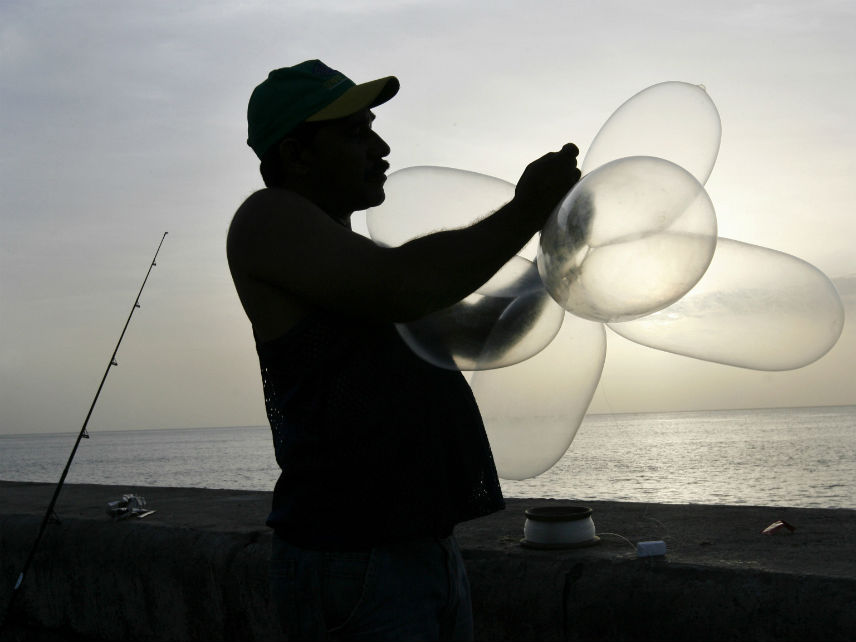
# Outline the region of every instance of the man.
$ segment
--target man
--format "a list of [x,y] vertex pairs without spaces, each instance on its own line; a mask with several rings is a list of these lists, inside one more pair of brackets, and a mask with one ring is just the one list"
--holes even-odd
[[504,506],[490,450],[476,405],[462,374],[434,368],[411,353],[395,332],[393,323],[415,319],[459,301],[485,282],[538,231],[555,205],[579,178],[573,144],[537,160],[526,169],[509,204],[467,229],[432,234],[396,248],[383,248],[350,230],[350,214],[382,203],[389,147],[373,129],[373,109],[397,94],[399,82],[393,76],[359,85],[317,60],[273,71],[254,91],[248,107],[249,144],[258,156],[267,188],[252,194],[237,211],[228,233],[227,252],[234,283],[254,331],[277,460],[282,469],[267,524],[275,529],[271,567],[271,593],[292,639],[438,640],[472,638],[469,585],[452,532],[455,524],[500,510]]

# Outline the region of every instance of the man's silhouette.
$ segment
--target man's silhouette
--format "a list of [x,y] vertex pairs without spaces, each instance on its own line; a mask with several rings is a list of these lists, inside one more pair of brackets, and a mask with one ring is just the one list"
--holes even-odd
[[230,226],[227,248],[234,283],[253,328],[277,459],[282,469],[267,524],[275,530],[271,567],[272,594],[291,639],[472,639],[472,621],[466,573],[451,531],[458,523],[500,510],[504,505],[491,453],[476,404],[462,374],[433,367],[412,354],[396,333],[393,323],[414,320],[463,299],[487,280],[539,230],[554,207],[579,178],[573,144],[536,160],[524,171],[511,202],[467,229],[432,234],[395,248],[383,248],[350,230],[350,214],[382,203],[389,147],[373,129],[374,109],[398,92],[399,80],[389,77],[359,85],[317,60],[273,71],[254,91],[248,107],[249,144],[258,155],[266,188],[251,195],[239,208]]

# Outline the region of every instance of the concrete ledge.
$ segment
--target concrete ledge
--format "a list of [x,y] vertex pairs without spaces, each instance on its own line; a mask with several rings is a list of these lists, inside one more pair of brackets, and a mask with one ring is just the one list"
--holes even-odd
[[[466,559],[473,592],[477,640],[847,640],[856,638],[856,511],[782,508],[588,502],[602,543],[596,547],[567,551],[535,551],[519,547],[526,508],[548,500],[509,500],[507,511],[459,527],[457,535]],[[64,488],[57,509],[62,523],[50,525],[23,587],[6,637],[11,640],[273,640],[282,638],[268,601],[266,567],[271,535],[263,525],[271,494],[249,491],[71,485]],[[53,489],[51,484],[0,482],[0,609],[5,606]],[[111,522],[104,511],[106,503],[130,492],[145,496],[156,513],[141,520]],[[631,540],[663,539],[669,549],[665,558],[637,559],[633,547],[618,536]],[[761,535],[760,530],[779,518],[796,526],[794,534]]]

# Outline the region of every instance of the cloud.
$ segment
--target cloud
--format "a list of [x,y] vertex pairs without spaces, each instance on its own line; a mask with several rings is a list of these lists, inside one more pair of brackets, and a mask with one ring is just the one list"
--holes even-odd
[[[849,2],[747,4],[730,0],[705,8],[675,0],[646,5],[627,0],[575,3],[547,0],[536,5],[516,1],[354,0],[147,2],[15,0],[0,3],[0,271],[3,431],[56,429],[87,404],[105,358],[161,232],[170,231],[154,276],[102,414],[123,427],[256,422],[263,415],[252,338],[230,283],[224,257],[225,228],[240,201],[260,185],[256,161],[246,145],[245,112],[249,92],[274,67],[319,57],[359,81],[392,73],[402,77],[402,92],[379,112],[378,129],[393,145],[392,166],[438,164],[479,171],[515,182],[528,161],[570,139],[584,147],[611,112],[626,98],[654,82],[676,79],[707,83],[723,114],[725,137],[711,192],[721,220],[737,238],[794,253],[820,266],[835,252],[835,273],[852,275],[852,204],[853,93],[848,83],[856,67],[851,35],[855,6]],[[152,402],[134,418],[123,416],[122,403],[170,396],[168,418]],[[853,283],[835,281],[846,301],[853,301]]]

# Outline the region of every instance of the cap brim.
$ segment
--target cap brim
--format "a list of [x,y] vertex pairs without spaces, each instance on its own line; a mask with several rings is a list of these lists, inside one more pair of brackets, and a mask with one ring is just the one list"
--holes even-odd
[[347,117],[359,111],[379,105],[391,99],[398,91],[400,86],[397,78],[390,76],[351,87],[334,101],[306,119],[307,122],[330,120]]

